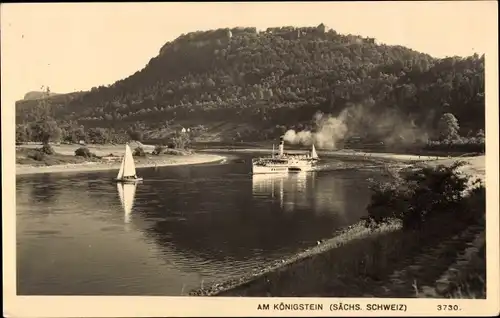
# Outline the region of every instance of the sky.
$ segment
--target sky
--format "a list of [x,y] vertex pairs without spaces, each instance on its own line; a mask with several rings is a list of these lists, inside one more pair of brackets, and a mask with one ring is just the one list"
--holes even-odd
[[497,6],[495,1],[395,2],[376,2],[316,2],[246,3],[242,2],[214,3],[80,3],[1,4],[2,105],[11,104],[20,99],[29,91],[40,90],[41,86],[49,86],[52,92],[63,93],[89,89],[95,86],[111,84],[130,75],[143,68],[167,41],[172,41],[181,34],[201,30],[241,26],[253,26],[260,30],[275,26],[316,26],[322,23],[342,34],[352,34],[373,37],[381,43],[402,45],[438,57],[471,55],[476,52],[482,55],[492,44],[491,30],[497,30]]

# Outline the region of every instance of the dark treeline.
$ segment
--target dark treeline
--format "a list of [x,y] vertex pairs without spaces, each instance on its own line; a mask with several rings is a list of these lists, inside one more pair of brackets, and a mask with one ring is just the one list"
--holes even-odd
[[[311,118],[318,111],[336,116],[352,105],[367,104],[367,114],[379,114],[389,110],[400,114],[417,126],[431,129],[438,128],[440,119],[448,112],[460,122],[458,134],[464,137],[478,134],[485,127],[484,70],[484,56],[454,57],[439,59],[399,46],[380,45],[373,39],[350,35],[342,35],[322,25],[310,28],[271,28],[260,33],[254,28],[221,29],[212,31],[190,33],[165,44],[160,51],[142,70],[107,87],[94,87],[91,91],[50,97],[52,115],[60,125],[84,125],[88,129],[100,127],[125,132],[131,125],[141,123],[146,131],[162,130],[167,122],[186,121],[194,125],[221,121],[246,124],[251,128],[228,137],[233,139],[254,140],[274,138],[286,129],[314,129]],[[21,101],[17,103],[17,123],[21,125],[34,121],[38,101]]]

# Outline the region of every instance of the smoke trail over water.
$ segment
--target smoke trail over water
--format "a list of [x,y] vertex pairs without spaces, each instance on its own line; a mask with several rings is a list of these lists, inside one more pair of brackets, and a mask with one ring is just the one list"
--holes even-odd
[[425,142],[428,138],[428,134],[426,129],[417,127],[411,119],[407,116],[400,115],[397,111],[391,109],[381,112],[372,108],[373,103],[365,103],[367,104],[354,105],[345,109],[337,116],[326,114],[319,112],[314,115],[314,129],[298,131],[291,129],[287,131],[284,136],[284,140],[291,144],[309,146],[314,143],[316,147],[330,150],[337,149],[339,142],[351,136],[371,137],[383,141],[386,145],[403,144],[410,144],[419,141]]
[[301,131],[297,132],[294,130],[288,130],[284,136],[284,140],[292,144],[299,144],[309,146],[314,143],[317,147],[325,149],[335,149],[338,141],[343,139],[347,131],[347,127],[345,121],[345,115],[342,114],[336,117],[318,112],[314,117],[314,121],[316,126],[316,132],[306,131]]

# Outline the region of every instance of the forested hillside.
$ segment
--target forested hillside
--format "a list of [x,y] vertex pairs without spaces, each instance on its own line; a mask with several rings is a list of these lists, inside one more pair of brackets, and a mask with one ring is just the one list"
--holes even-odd
[[[111,128],[115,131],[126,130],[133,126],[144,130],[151,139],[165,137],[176,124],[189,127],[202,125],[216,133],[218,127],[227,127],[218,137],[231,140],[258,140],[274,138],[289,129],[314,129],[314,114],[320,111],[333,117],[342,115],[342,121],[350,118],[345,136],[370,135],[383,137],[401,131],[401,126],[433,134],[443,114],[450,113],[457,118],[462,136],[475,134],[484,127],[485,106],[484,93],[484,56],[456,57],[437,59],[404,47],[377,44],[375,39],[337,33],[321,24],[317,27],[307,28],[282,27],[257,32],[255,28],[238,28],[189,33],[165,44],[160,51],[142,70],[108,87],[97,87],[88,92],[60,95],[49,98],[50,114],[60,125]],[[36,119],[39,106],[36,101],[21,101],[16,104],[18,128]],[[346,115],[345,110],[356,109]]]

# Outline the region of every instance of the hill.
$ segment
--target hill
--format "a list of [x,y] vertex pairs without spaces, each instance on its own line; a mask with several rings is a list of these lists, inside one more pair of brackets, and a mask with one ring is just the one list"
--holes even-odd
[[[259,32],[254,28],[234,28],[189,33],[165,44],[142,70],[107,87],[97,87],[82,93],[49,97],[53,115],[58,122],[75,122],[89,128],[112,128],[117,131],[136,126],[146,131],[145,138],[162,139],[179,127],[203,125],[211,134],[204,137],[213,140],[258,140],[275,138],[289,129],[302,131],[327,129],[327,133],[337,135],[340,139],[350,136],[368,135],[376,139],[390,141],[396,138],[410,140],[432,133],[443,113],[452,113],[458,119],[463,136],[484,129],[484,56],[437,58],[404,47],[378,44],[375,39],[351,35],[342,35],[321,25],[317,27],[296,28],[292,27],[272,28]],[[17,105],[17,122],[21,124],[29,121],[33,110],[33,101],[19,101]]]
[[58,93],[38,91],[31,91],[27,93],[24,96],[23,100],[37,100],[45,98],[59,95]]

